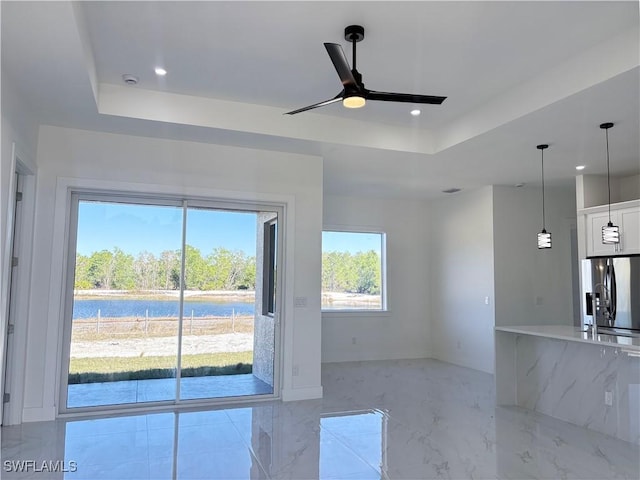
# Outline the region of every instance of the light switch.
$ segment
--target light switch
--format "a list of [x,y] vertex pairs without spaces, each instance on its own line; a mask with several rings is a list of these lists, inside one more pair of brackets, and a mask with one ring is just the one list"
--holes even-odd
[[308,303],[307,298],[308,297],[295,297],[294,300],[294,307],[297,308],[306,308]]

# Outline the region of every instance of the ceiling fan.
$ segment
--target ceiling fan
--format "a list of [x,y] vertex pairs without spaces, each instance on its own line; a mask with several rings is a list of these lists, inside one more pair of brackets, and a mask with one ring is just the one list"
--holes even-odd
[[344,107],[351,108],[359,108],[364,106],[367,100],[429,104],[440,104],[448,97],[398,93],[382,92],[366,89],[362,80],[362,75],[356,70],[356,43],[364,40],[364,27],[357,25],[352,25],[345,28],[345,39],[352,43],[352,53],[353,69],[349,68],[349,65],[341,45],[333,43],[323,43],[336,69],[344,88],[340,93],[331,99],[288,112],[285,114],[292,115],[341,101]]

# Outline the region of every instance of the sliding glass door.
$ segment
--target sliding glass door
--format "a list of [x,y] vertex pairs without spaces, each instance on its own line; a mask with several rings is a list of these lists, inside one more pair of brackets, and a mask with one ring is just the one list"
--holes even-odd
[[[72,199],[70,257],[66,339],[62,400],[63,410],[160,402],[175,403],[180,401],[253,395],[273,395],[276,379],[274,375],[277,311],[264,312],[263,286],[266,279],[275,279],[275,255],[265,250],[265,211],[255,208],[222,208],[209,202],[190,202],[186,200],[126,199],[101,195],[73,194]],[[278,211],[266,212],[272,225],[277,224]],[[264,318],[270,319],[274,329],[264,334]]]

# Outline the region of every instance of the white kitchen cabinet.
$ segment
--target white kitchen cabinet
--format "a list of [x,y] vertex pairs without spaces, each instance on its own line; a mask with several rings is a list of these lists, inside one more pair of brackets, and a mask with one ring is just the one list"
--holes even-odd
[[619,254],[640,254],[640,207],[633,208],[627,208],[619,210],[618,215],[620,223],[620,234],[621,238]]
[[611,206],[611,220],[613,224],[619,226],[620,232],[620,244],[602,244],[602,227],[607,225],[609,218],[609,214],[607,210],[600,211],[586,214],[586,248],[588,257],[597,256],[640,254],[640,206],[618,208],[614,205]]

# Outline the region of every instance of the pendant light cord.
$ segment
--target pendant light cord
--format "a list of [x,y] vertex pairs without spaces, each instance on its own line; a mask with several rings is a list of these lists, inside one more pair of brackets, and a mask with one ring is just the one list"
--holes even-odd
[[545,150],[541,149],[542,167],[542,204],[543,226],[543,230],[546,230],[545,221],[545,193],[544,172],[544,151]]
[[606,140],[606,144],[607,166],[607,174],[608,196],[608,211],[609,223],[611,223],[611,197],[610,178],[609,155],[608,127],[605,130]]

